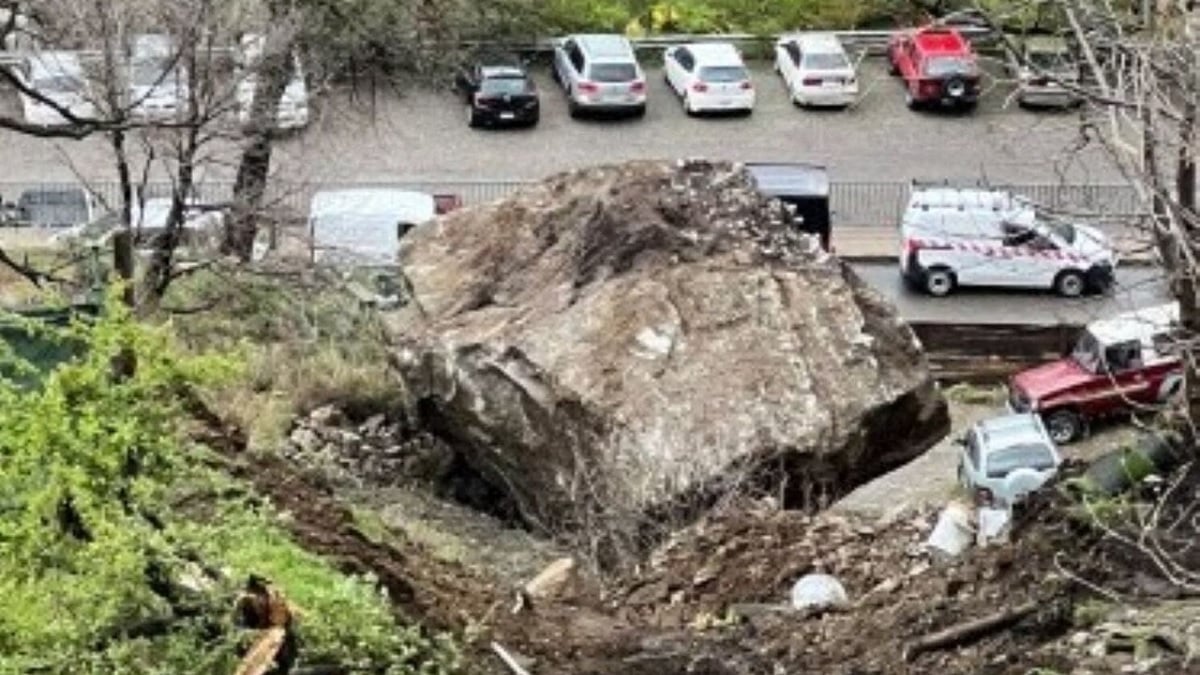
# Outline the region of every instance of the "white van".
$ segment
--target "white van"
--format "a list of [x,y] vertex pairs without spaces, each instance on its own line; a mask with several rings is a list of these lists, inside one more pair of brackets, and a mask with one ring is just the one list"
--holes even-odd
[[24,92],[20,93],[25,122],[31,124],[45,126],[68,125],[68,120],[58,111],[65,110],[77,118],[86,119],[95,117],[96,109],[91,99],[87,78],[77,53],[65,51],[35,52],[23,58],[13,69],[13,74],[29,89],[41,95],[44,99],[29,95]]
[[386,188],[367,188],[321,191],[314,194],[311,204],[309,222],[313,261],[330,264],[373,265],[396,265],[400,239],[410,229],[434,218],[438,210],[435,196],[426,193]]
[[1117,256],[1106,235],[1094,228],[1045,217],[1027,200],[1006,191],[939,187],[914,189],[900,224],[901,236],[900,266],[903,277],[912,285],[934,296],[945,296],[960,286],[1049,289],[1069,298],[1106,290],[1113,282]]

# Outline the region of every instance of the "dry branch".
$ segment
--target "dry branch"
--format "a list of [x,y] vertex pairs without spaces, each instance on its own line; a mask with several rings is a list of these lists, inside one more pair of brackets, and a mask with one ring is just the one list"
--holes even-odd
[[962,646],[993,633],[1007,628],[1036,611],[1039,605],[1037,601],[1031,601],[1010,609],[1006,609],[978,619],[961,623],[922,637],[911,643],[904,650],[902,659],[906,662],[911,662],[923,653]]

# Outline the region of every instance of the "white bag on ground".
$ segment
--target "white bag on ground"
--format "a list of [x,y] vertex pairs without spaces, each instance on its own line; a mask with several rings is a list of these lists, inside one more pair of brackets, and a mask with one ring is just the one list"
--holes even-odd
[[842,584],[833,576],[818,573],[805,575],[794,584],[791,594],[792,604],[795,609],[819,609],[844,606],[849,603],[847,594]]
[[934,528],[926,542],[926,546],[934,553],[954,557],[960,555],[972,542],[974,535],[970,520],[970,508],[964,504],[956,501],[948,504],[942,511]]
[[982,547],[990,543],[1003,543],[1008,541],[1012,513],[1011,508],[998,508],[982,507],[977,511],[978,525],[978,532],[977,545]]

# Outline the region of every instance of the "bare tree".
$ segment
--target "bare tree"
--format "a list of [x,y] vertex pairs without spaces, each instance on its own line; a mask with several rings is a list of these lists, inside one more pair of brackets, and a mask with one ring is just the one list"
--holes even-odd
[[[162,233],[154,239],[145,269],[137,277],[136,302],[153,308],[175,275],[175,251],[183,236],[185,222],[198,209],[219,208],[223,205],[200,203],[196,195],[197,180],[209,169],[231,164],[241,133],[236,122],[237,84],[230,76],[230,48],[247,27],[267,25],[256,13],[255,4],[236,0],[183,0],[166,4],[147,0],[41,0],[37,22],[22,21],[22,30],[29,32],[33,46],[18,53],[24,58],[55,62],[52,52],[75,49],[85,63],[84,105],[69,105],[12,69],[0,69],[0,81],[53,113],[53,121],[0,114],[0,128],[53,142],[101,136],[108,142],[118,189],[115,203],[105,205],[120,224],[113,235],[115,267],[132,292],[134,287],[134,239],[150,183],[166,183],[170,203]],[[0,0],[0,9],[7,10],[9,32],[16,29],[22,8],[17,0]],[[145,53],[146,43],[155,48]]]

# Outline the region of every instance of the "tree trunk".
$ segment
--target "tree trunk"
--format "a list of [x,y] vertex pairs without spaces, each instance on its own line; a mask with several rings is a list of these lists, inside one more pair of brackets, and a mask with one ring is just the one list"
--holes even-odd
[[[1175,215],[1181,232],[1176,235],[1177,245],[1195,249],[1193,236],[1197,214],[1196,204],[1197,174],[1195,149],[1198,117],[1197,97],[1200,93],[1193,89],[1200,77],[1196,72],[1200,62],[1194,46],[1191,50],[1192,62],[1189,80],[1184,88],[1186,99],[1184,103],[1176,170],[1176,196],[1179,212]],[[1197,305],[1196,271],[1189,265],[1180,265],[1176,270],[1172,280],[1174,295],[1180,305],[1180,323],[1188,335],[1200,335],[1200,309]],[[1188,417],[1194,425],[1200,418],[1200,373],[1195,359],[1186,359],[1185,387]],[[1180,254],[1178,263],[1187,263],[1186,257]],[[1193,37],[1188,30],[1189,38]]]
[[244,263],[251,260],[258,227],[258,217],[263,205],[270,168],[273,138],[276,132],[278,108],[282,97],[293,75],[292,42],[290,38],[277,48],[271,45],[269,37],[261,61],[252,74],[257,80],[245,134],[247,142],[240,159],[233,191],[233,204],[230,219],[224,234],[221,247],[222,253],[235,256]]

